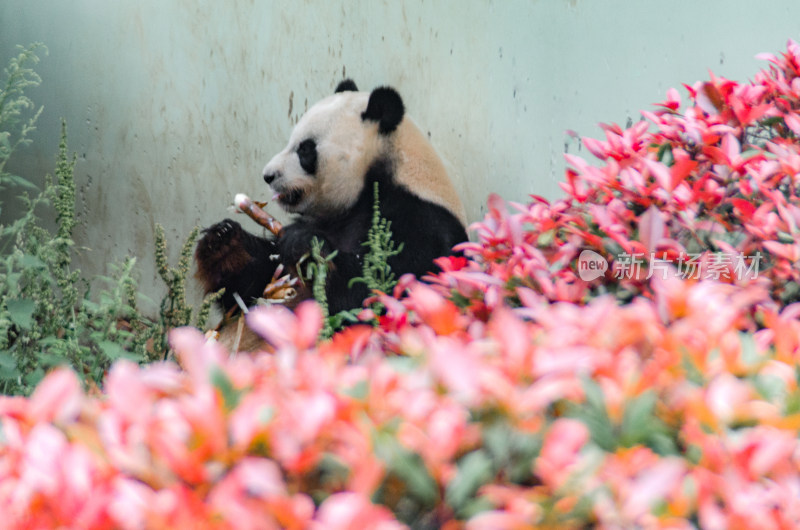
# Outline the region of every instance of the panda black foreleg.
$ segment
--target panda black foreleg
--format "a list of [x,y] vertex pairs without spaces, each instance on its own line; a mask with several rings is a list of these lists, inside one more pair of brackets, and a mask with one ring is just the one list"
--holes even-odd
[[331,246],[322,233],[316,230],[310,225],[302,221],[298,221],[285,227],[282,235],[277,242],[278,251],[284,264],[288,266],[295,266],[305,255],[310,255],[312,240],[316,237],[323,243],[323,255],[329,254],[332,250]]
[[355,254],[339,252],[332,260],[333,265],[326,279],[326,292],[329,310],[330,314],[361,307],[365,298],[370,294],[364,282],[356,282],[351,285],[351,279],[363,276],[363,266],[361,261]]
[[362,276],[362,262],[354,253],[348,252],[335,248],[320,230],[307,223],[299,222],[286,227],[284,233],[278,242],[279,250],[283,263],[288,266],[294,266],[305,256],[310,255],[312,239],[317,238],[322,242],[322,255],[327,256],[336,252],[329,265],[326,278],[326,292],[329,311],[332,314],[342,311],[360,307],[369,293],[364,283],[358,283],[350,286],[350,279]]
[[226,288],[219,304],[225,312],[237,304],[234,293],[238,293],[244,302],[249,304],[262,295],[264,289],[276,270],[279,263],[270,257],[277,253],[277,244],[272,240],[256,236],[244,230],[238,222],[226,219],[205,230],[196,248],[195,257],[198,267],[197,276],[201,281],[206,292],[214,292]]

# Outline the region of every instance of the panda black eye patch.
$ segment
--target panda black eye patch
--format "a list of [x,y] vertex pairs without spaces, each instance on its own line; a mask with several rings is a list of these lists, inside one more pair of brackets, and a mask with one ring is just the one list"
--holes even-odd
[[299,159],[300,164],[304,171],[309,174],[315,174],[317,169],[317,153],[316,142],[312,139],[307,139],[300,143],[296,151]]

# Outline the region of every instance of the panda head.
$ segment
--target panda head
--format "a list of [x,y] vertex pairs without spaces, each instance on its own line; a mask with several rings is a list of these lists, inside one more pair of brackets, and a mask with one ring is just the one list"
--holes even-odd
[[370,93],[357,91],[354,81],[346,80],[339,84],[334,94],[313,105],[302,117],[293,130],[286,148],[272,158],[263,170],[264,179],[276,193],[275,198],[286,211],[319,218],[333,216],[346,211],[355,204],[364,186],[364,178],[371,164],[385,156],[392,143],[391,138],[404,118],[404,108],[402,100],[396,91],[387,87],[377,88]]

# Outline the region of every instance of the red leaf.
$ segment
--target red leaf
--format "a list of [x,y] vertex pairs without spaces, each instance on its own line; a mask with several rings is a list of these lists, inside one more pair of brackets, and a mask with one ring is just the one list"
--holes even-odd
[[745,218],[749,220],[752,216],[756,209],[756,207],[750,202],[746,200],[739,198],[731,198],[730,201],[736,209],[740,210],[740,211]]
[[698,164],[697,161],[691,159],[688,153],[682,149],[674,149],[673,154],[675,161],[671,169],[672,190],[694,171]]

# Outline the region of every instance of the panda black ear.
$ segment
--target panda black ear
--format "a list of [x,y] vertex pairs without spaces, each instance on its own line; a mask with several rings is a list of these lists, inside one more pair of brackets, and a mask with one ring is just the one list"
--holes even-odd
[[335,93],[338,93],[346,91],[359,91],[355,83],[352,79],[346,79],[341,81],[336,88]]
[[400,95],[393,89],[389,87],[379,87],[372,91],[369,98],[367,108],[361,115],[363,120],[375,121],[379,123],[379,132],[383,134],[388,134],[394,131],[403,119],[404,111],[404,106]]

